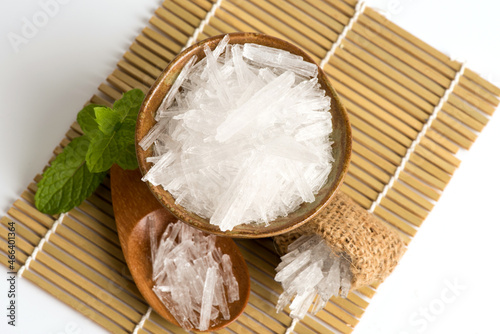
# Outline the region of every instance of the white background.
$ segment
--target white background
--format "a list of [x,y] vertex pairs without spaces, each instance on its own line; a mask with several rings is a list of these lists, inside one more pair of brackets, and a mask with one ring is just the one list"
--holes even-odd
[[[21,34],[24,18],[32,21],[48,0],[36,1],[0,1],[0,210],[2,215],[20,195],[36,173],[40,172],[82,106],[106,77],[161,2],[157,0],[128,1],[65,1],[41,28],[15,50],[8,38],[9,33]],[[380,288],[354,333],[498,333],[498,318],[500,291],[497,286],[500,225],[498,209],[500,202],[499,150],[500,138],[500,116],[496,114],[469,152],[461,152],[462,164],[395,271]],[[389,13],[391,20],[452,57],[468,61],[468,66],[496,84],[500,84],[500,2],[493,0],[371,0],[368,4]],[[18,286],[18,326],[14,330],[7,325],[5,314],[7,288],[3,265],[0,270],[0,333],[105,333],[103,329],[32,284],[21,279]]]

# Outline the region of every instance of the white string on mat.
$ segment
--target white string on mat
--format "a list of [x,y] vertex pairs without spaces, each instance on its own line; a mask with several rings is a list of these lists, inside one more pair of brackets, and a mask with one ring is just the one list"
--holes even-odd
[[[193,33],[193,34],[188,40],[182,50],[184,50],[190,46],[195,43],[198,37],[210,20],[215,14],[216,10],[221,6],[222,0],[217,0],[213,5],[210,10],[205,17],[200,23]],[[145,323],[145,321],[149,318],[152,310],[150,306],[134,329],[133,334],[138,334],[143,327]]]
[[344,28],[341,34],[340,34],[335,42],[320,63],[319,67],[324,69],[324,67],[339,46],[340,46],[347,34],[352,28],[354,24],[358,19],[360,15],[364,12],[366,6],[365,2],[359,1],[355,8],[355,14],[351,18],[347,25]]
[[147,311],[143,316],[140,321],[136,326],[134,329],[133,334],[138,334],[139,332],[143,327],[145,323],[145,321],[149,318],[152,311],[152,309],[150,306]]
[[[360,16],[364,11],[366,6],[365,2],[359,1],[355,7],[355,12],[348,23],[344,28],[342,32],[337,39],[332,45],[331,49],[327,53],[320,63],[319,67],[322,69],[334,54],[336,50],[341,44],[349,31],[351,30],[353,26]],[[292,334],[295,327],[300,320],[295,317],[290,325],[287,329],[285,334]]]
[[458,83],[465,70],[465,62],[463,62],[460,69],[456,74],[448,89],[445,92],[429,117],[429,118],[409,148],[407,149],[406,153],[391,179],[385,186],[382,192],[378,195],[376,200],[372,204],[368,211],[372,213],[378,205],[380,205],[381,200],[386,196],[389,189],[391,189],[395,182],[399,177],[400,173],[404,170],[406,164],[409,160],[411,155],[415,150],[418,145],[427,132],[431,127],[432,123],[435,119],[442,108],[444,104],[452,93],[455,87]]
[[36,259],[36,256],[39,251],[42,250],[43,245],[49,238],[52,233],[56,233],[57,226],[62,223],[62,221],[66,215],[67,214],[61,214],[58,219],[54,222],[51,228],[50,228],[39,242],[39,243],[34,249],[32,253],[27,259],[23,266],[17,271],[17,275],[18,277],[22,277],[23,272],[28,268],[29,268],[31,261]]
[[286,334],[292,334],[294,329],[296,325],[299,321],[299,319],[297,318],[293,318],[293,320],[291,324],[287,329],[285,333]]
[[204,27],[209,23],[210,19],[214,16],[217,9],[221,6],[222,0],[217,0],[212,6],[209,12],[208,11],[205,17],[200,23],[193,33],[193,34],[188,40],[182,50],[184,50],[196,42],[200,33],[203,32]]

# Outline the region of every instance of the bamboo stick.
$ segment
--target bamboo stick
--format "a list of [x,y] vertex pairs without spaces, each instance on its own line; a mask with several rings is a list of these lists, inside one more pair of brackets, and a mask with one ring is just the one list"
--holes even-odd
[[[364,145],[363,150],[359,149],[359,145],[356,145],[356,149],[353,148],[356,152],[368,158],[368,156],[372,156],[375,151],[379,156],[379,160],[384,157],[384,164],[388,166],[386,170],[393,174],[395,170],[391,170],[391,166],[399,166],[401,162],[401,157],[396,154],[384,145],[365,134],[361,131],[359,129],[353,128],[352,131],[354,137],[357,143]],[[366,154],[361,153],[366,150]],[[382,165],[382,163],[376,165]]]
[[114,310],[104,304],[98,299],[95,298],[82,290],[73,284],[55,273],[37,261],[31,261],[30,268],[35,272],[51,282],[55,285],[63,289],[73,297],[88,305],[92,305],[92,308],[117,323],[127,331],[131,332],[135,326],[135,324]]
[[451,177],[451,175],[441,169],[421,156],[421,155],[415,153],[410,156],[410,157],[409,161],[420,167],[426,171],[432,174],[432,175],[446,184],[450,181]]
[[[155,80],[150,76],[144,73],[131,64],[122,60],[120,61],[119,61],[117,65],[119,69],[120,69],[135,79],[139,80],[139,81],[148,86],[152,86]],[[97,103],[100,104],[102,103]]]
[[[346,51],[350,54],[361,60],[375,69],[379,72],[384,74],[402,86],[407,88],[428,102],[434,105],[438,104],[441,97],[437,94],[414,81],[413,79],[393,67],[382,59],[379,58],[374,54],[362,47],[360,47],[350,40],[347,39],[342,42],[342,49]],[[378,49],[374,46],[372,46],[374,50]],[[363,41],[361,37],[359,39],[362,43]]]
[[373,201],[377,198],[378,194],[379,193],[373,190],[362,182],[349,174],[347,174],[344,180],[344,184],[345,183],[351,187],[362,193],[368,198]]
[[450,104],[457,108],[465,114],[471,117],[479,122],[484,125],[487,124],[487,123],[489,119],[482,113],[459,97],[455,94],[451,94],[448,100]]
[[427,138],[431,140],[436,144],[437,144],[446,149],[450,152],[454,154],[458,152],[459,148],[456,144],[452,142],[445,137],[443,135],[431,128],[431,129],[427,131],[426,136]]
[[[376,175],[372,174],[372,171],[380,171],[379,169],[369,168],[368,169],[367,165],[371,164],[356,154],[352,156],[353,158],[349,167],[349,171],[348,172],[357,178],[361,180],[373,189],[378,192],[382,191],[385,185],[386,180],[382,180]],[[382,172],[386,177],[387,181],[389,180],[389,176]]]
[[365,22],[366,16],[363,16],[358,20],[359,24],[354,26],[353,30],[385,50],[399,60],[420,73],[433,82],[439,85],[445,89],[449,87],[452,77],[447,77],[432,68],[412,55],[402,50],[400,46],[394,43],[394,41],[385,38],[382,34],[385,29],[375,30],[373,26],[370,25],[370,22]]
[[214,16],[210,19],[210,23],[209,25],[221,33],[226,33],[239,32],[239,30],[233,26],[231,24],[224,21],[219,18],[218,14],[219,14],[223,11],[220,9],[218,10],[217,10]]
[[347,34],[346,38],[368,52],[369,52],[402,73],[403,73],[413,80],[438,96],[442,96],[445,92],[445,88],[432,80],[413,67],[407,64],[379,45],[375,43],[376,36],[372,33],[366,33],[366,29],[358,25],[354,25],[353,29]]
[[127,334],[127,331],[108,318],[95,311],[74,297],[68,294],[57,285],[49,283],[46,279],[41,277],[30,270],[26,270],[22,276],[26,278],[61,301],[83,314],[103,327],[113,333],[120,334]]
[[169,7],[160,7],[154,12],[158,17],[167,23],[174,26],[178,30],[179,30],[187,36],[191,36],[198,25],[200,21],[198,19],[192,20],[193,24],[188,23],[189,17],[185,19],[181,16],[180,17],[176,15],[171,11]]
[[102,96],[93,95],[91,99],[90,98],[90,102],[96,104],[105,106],[110,107],[112,106],[112,103],[109,101],[101,97]]
[[116,230],[112,230],[107,227],[99,222],[88,216],[81,211],[76,208],[68,212],[69,216],[70,216],[75,220],[81,223],[90,229],[94,231],[107,240],[111,241],[115,246],[120,246],[120,242],[117,233],[116,235]]
[[25,202],[20,200],[16,200],[13,205],[15,207],[39,223],[48,228],[50,228],[55,220],[53,218],[40,212],[34,207],[34,203],[29,203],[29,204]]
[[108,76],[106,79],[106,81],[119,91],[122,93],[126,92],[134,88],[130,86],[124,82],[117,78],[113,76]]
[[388,193],[388,197],[395,199],[395,193],[401,194],[429,212],[431,211],[434,206],[427,198],[421,195],[413,190],[409,187],[405,186],[404,183],[399,180],[395,182],[392,188]]
[[434,70],[438,72],[443,76],[449,79],[453,79],[457,70],[455,65],[453,68],[434,57],[414,44],[406,40],[390,29],[383,23],[376,19],[378,15],[380,19],[380,14],[376,14],[372,8],[368,8],[365,15],[359,19],[359,22],[373,29],[378,34],[399,47],[407,53],[411,55],[423,63],[429,66]]
[[[31,229],[26,228],[24,225],[19,222],[16,222],[16,236],[19,236],[23,238],[33,246],[34,246],[38,245],[39,241],[40,241],[41,237],[32,232]],[[6,217],[2,217],[1,221],[3,226],[7,227],[8,229],[8,223],[14,220],[12,220]]]
[[[34,246],[27,242],[22,238],[16,238],[16,261],[20,262],[20,263],[24,264],[29,255],[34,251]],[[3,251],[7,254],[8,252],[8,248],[7,239],[8,231],[5,227],[1,227],[2,232],[0,234],[0,243]]]
[[99,247],[70,229],[70,228],[63,225],[58,225],[57,230],[58,234],[63,237],[77,247],[85,251],[103,263],[110,268],[114,269],[117,273],[121,273],[126,272],[128,275],[128,269],[126,268],[126,264],[116,258]]
[[93,205],[102,212],[110,217],[114,218],[114,214],[112,206],[112,204],[97,196],[94,191],[94,193],[89,196],[86,200]]
[[456,169],[456,166],[455,166],[441,158],[439,155],[435,154],[423,146],[422,145],[418,145],[415,149],[415,153],[423,157],[427,160],[430,161],[444,171],[449,174],[453,174]]
[[94,270],[109,280],[125,289],[137,298],[141,300],[142,296],[130,279],[125,278],[124,273],[112,270],[109,266],[98,260],[93,256],[74,245],[61,236],[56,234],[51,234],[49,237],[49,241],[55,245]]
[[445,181],[440,180],[422,169],[418,166],[412,163],[407,163],[406,166],[405,170],[411,173],[415,176],[417,177],[431,186],[443,191],[446,185]]
[[287,329],[282,325],[276,319],[272,317],[273,313],[277,313],[273,309],[271,314],[267,314],[259,308],[253,305],[252,300],[249,299],[249,303],[247,305],[245,309],[245,314],[248,314],[251,318],[256,320],[259,323],[265,326],[269,330],[273,333],[278,333],[283,332]]
[[[266,2],[255,0],[250,0],[254,5],[258,6],[261,10],[265,11],[276,18],[285,23],[290,27],[301,33],[302,35],[307,36],[307,38],[314,42],[325,50],[329,50],[332,44],[332,41],[327,39],[317,32],[309,27],[304,21],[305,16],[303,13],[297,17],[291,15],[288,11],[283,9],[289,9],[294,7],[286,4],[283,6],[283,2],[280,2],[276,5],[270,1]],[[293,13],[297,13],[294,10]]]
[[31,231],[33,231],[37,236],[42,237],[44,236],[47,230],[48,229],[44,227],[37,222],[13,207],[8,210],[8,214],[16,220],[23,223],[24,225],[29,227]]
[[284,36],[282,37],[291,41],[300,47],[308,50],[311,57],[312,57],[317,64],[326,53],[325,49],[322,48],[297,31],[275,18],[263,10],[248,2],[239,2],[236,4],[233,0],[229,0],[224,4],[224,9],[229,10],[234,15],[236,15],[247,22],[252,25],[261,32],[269,34],[277,33],[282,36],[275,35],[278,37]]
[[247,331],[252,334],[255,333],[272,333],[269,329],[260,324],[252,318],[249,316],[247,312],[245,312],[240,316],[238,317],[237,322],[243,325],[249,329],[251,330]]
[[407,223],[403,221],[398,217],[397,217],[392,213],[391,213],[380,206],[377,206],[374,211],[375,214],[379,216],[387,222],[395,227],[401,231],[412,237],[416,235],[417,230],[413,227],[411,226]]
[[124,286],[119,285],[111,280],[101,275],[96,271],[90,268],[64,251],[55,246],[51,243],[45,243],[43,246],[43,250],[59,261],[84,277],[89,281],[112,294],[127,305],[141,313],[145,313],[147,309],[147,306],[144,300],[136,297]]
[[[184,17],[187,21],[193,24],[193,26],[197,26],[200,24],[194,24],[196,18],[199,23],[206,15],[207,11],[198,6],[192,1],[178,0],[172,1],[165,1],[162,6],[167,7],[175,13],[180,17]],[[176,8],[182,8],[185,12],[179,12],[180,9]],[[192,14],[194,18],[190,18]]]
[[121,94],[118,91],[106,84],[103,83],[99,85],[98,90],[113,100],[116,100],[121,98]]
[[[392,91],[369,76],[363,73],[350,64],[338,57],[334,57],[330,63],[339,70],[343,72],[354,80],[356,80],[380,96],[385,98],[388,101],[398,107],[404,112],[410,114],[418,120],[422,122],[426,120],[433,109],[432,105],[428,103],[423,103],[417,107],[415,104],[411,103],[403,97]],[[402,94],[401,90],[397,93]],[[334,72],[338,74],[338,71]]]
[[353,329],[355,329],[350,326],[346,324],[342,321],[336,317],[333,316],[323,309],[323,310],[319,311],[315,316],[331,326],[338,330],[342,333],[352,333]]
[[210,10],[213,5],[213,2],[214,4],[215,0],[209,0],[211,1],[203,0],[193,0],[192,2],[194,3],[201,8],[202,8],[207,12]]
[[136,55],[129,52],[124,53],[124,59],[126,60],[139,69],[144,73],[155,79],[161,74],[161,69],[155,66],[149,64],[145,61]]
[[394,140],[390,137],[384,134],[384,133],[372,126],[372,124],[360,118],[353,114],[351,114],[349,118],[351,125],[355,127],[362,132],[370,137],[375,138],[385,146],[395,153],[400,156],[404,156],[407,150],[407,148]]
[[149,87],[145,85],[137,80],[136,80],[127,74],[119,70],[115,70],[110,77],[115,78],[123,82],[132,88],[138,88],[142,90],[143,92],[147,93]]
[[476,131],[480,131],[484,128],[484,124],[483,124],[472,117],[463,112],[448,102],[443,105],[442,111],[455,118],[459,121]]
[[169,62],[175,57],[175,54],[162,46],[148,37],[144,35],[140,35],[136,38],[136,42],[149,50],[163,59],[164,61]]
[[351,16],[349,16],[333,7],[329,6],[319,6],[313,1],[309,1],[291,0],[292,4],[301,10],[307,13],[312,16],[325,25],[329,27],[333,30],[338,34],[340,34],[349,21]]
[[494,105],[490,102],[485,100],[480,96],[475,94],[469,90],[465,88],[466,79],[462,79],[462,84],[457,85],[454,91],[455,94],[473,106],[479,109],[483,112],[489,115],[492,115],[496,108],[498,104],[498,100],[495,99]]
[[74,232],[88,240],[108,253],[114,256],[115,258],[125,264],[125,261],[121,248],[117,245],[113,244],[102,237],[97,233],[93,230],[88,228],[67,216],[66,215],[63,219],[62,223],[69,228]]
[[97,208],[85,201],[79,206],[78,205],[78,209],[82,211],[86,214],[98,221],[105,226],[113,231],[117,231],[116,229],[116,225],[114,219],[105,214]]
[[408,138],[415,138],[418,133],[417,131],[395,116],[368,99],[340,81],[331,76],[329,76],[336,90],[341,96],[343,101],[350,106],[349,111],[352,112],[359,112],[354,109],[358,108],[366,113],[370,113],[381,120],[387,123],[397,132]]
[[[147,27],[142,30],[143,35],[147,37],[164,48],[171,52],[175,55],[181,52],[182,46],[173,40],[169,38],[170,36],[162,33]],[[162,21],[158,19],[154,20],[157,22],[159,21],[162,25],[164,25]]]
[[344,184],[341,185],[340,190],[349,196],[361,206],[366,209],[367,209],[371,206],[372,202],[372,201],[362,194],[358,192],[352,188],[348,185],[344,183]]
[[[321,12],[314,9],[307,11],[307,5],[303,2],[299,2],[305,5],[306,10],[302,10],[291,3],[277,0],[270,0],[275,6],[279,7],[290,15],[299,20],[303,22],[304,26],[308,27],[324,37],[328,41],[330,46],[338,39],[338,35],[332,27],[326,25],[313,15],[310,14],[314,13],[321,16],[326,15]],[[342,25],[338,23],[337,29],[342,30]],[[326,46],[328,50],[331,47]],[[328,20],[332,21],[329,17]]]
[[417,216],[410,211],[406,209],[402,206],[396,203],[388,197],[384,197],[381,202],[380,205],[392,213],[400,217],[405,219],[405,221],[410,223],[418,227],[421,226],[422,222],[423,222],[423,218]]
[[496,97],[500,96],[500,88],[497,87],[474,72],[468,69],[466,69],[464,73],[465,77],[471,80],[492,94],[492,95]]
[[180,52],[182,48],[186,43],[189,37],[182,33],[174,27],[162,20],[157,16],[153,16],[150,20],[149,23],[165,35],[169,37],[170,43],[168,43],[169,49],[176,53]]
[[164,60],[164,59],[150,51],[146,48],[136,43],[133,43],[130,48],[131,51],[139,56],[143,59],[148,61],[148,62],[154,66],[159,69],[163,69],[166,68],[169,62]]
[[[172,332],[166,330],[166,329],[155,323],[149,319],[147,319],[144,323],[144,324],[143,328],[148,331],[148,334],[151,333],[160,333],[171,334]],[[186,333],[185,331],[183,332],[180,331],[180,327],[179,330],[176,332],[182,333]],[[175,330],[174,333],[176,333]]]
[[343,321],[347,324],[353,327],[355,327],[359,322],[359,320],[355,317],[339,306],[331,302],[328,302],[325,306],[325,310]]
[[127,317],[129,321],[138,322],[141,320],[141,314],[122,303],[122,301],[118,300],[105,289],[96,289],[94,285],[89,283],[84,277],[76,274],[66,267],[55,260],[50,256],[43,252],[38,252],[36,260],[50,269],[55,272],[64,279],[73,284],[75,287],[80,289],[109,307],[112,311],[121,316]]
[[343,98],[343,102],[345,106],[349,111],[350,121],[354,115],[368,123],[399,143],[407,147],[410,147],[412,141],[406,136],[385,122],[381,120],[365,110],[359,107],[348,99]]
[[442,62],[444,64],[456,71],[460,70],[460,65],[457,61],[453,61],[447,56],[416,37],[395,24],[371,8],[365,8],[365,14],[374,20],[378,22],[408,41],[412,44],[418,47]]
[[[429,113],[433,110],[433,104],[417,94],[408,87],[402,86],[401,84],[369,64],[354,56],[346,50],[345,45],[344,48],[338,48],[335,53],[336,56],[341,58],[344,62],[353,66],[370,78],[372,78],[378,81],[393,91],[399,94],[415,105],[419,107],[423,110]],[[412,83],[412,87],[416,84]]]

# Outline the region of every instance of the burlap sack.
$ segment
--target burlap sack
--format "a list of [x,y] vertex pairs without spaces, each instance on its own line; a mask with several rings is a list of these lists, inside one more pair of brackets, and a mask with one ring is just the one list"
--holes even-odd
[[346,254],[351,263],[350,268],[353,276],[351,286],[355,289],[385,279],[394,269],[405,250],[404,243],[396,232],[385,225],[374,216],[356,203],[348,196],[339,192],[331,203],[325,208],[312,220],[301,227],[291,232],[274,238],[276,248],[281,254],[285,254],[289,244],[304,234],[318,234],[324,238],[333,251]]

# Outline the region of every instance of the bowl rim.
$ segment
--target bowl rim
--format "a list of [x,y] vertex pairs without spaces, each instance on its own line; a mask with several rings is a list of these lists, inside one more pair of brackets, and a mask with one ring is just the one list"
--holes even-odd
[[[207,219],[201,217],[187,210],[183,207],[175,203],[174,197],[160,186],[154,186],[150,182],[146,182],[149,188],[157,200],[177,218],[190,225],[206,232],[228,237],[247,238],[263,238],[283,234],[301,226],[312,219],[326,206],[330,203],[342,184],[346,174],[351,159],[352,147],[352,132],[347,112],[335,90],[331,85],[325,73],[305,51],[290,42],[266,34],[243,32],[238,32],[214,36],[201,41],[180,52],[168,65],[159,76],[149,90],[142,104],[138,114],[135,137],[136,153],[140,171],[144,176],[153,164],[145,161],[152,149],[144,150],[138,144],[149,131],[151,127],[146,128],[144,124],[149,113],[154,116],[158,107],[178,75],[174,70],[177,65],[188,60],[202,47],[206,44],[213,49],[225,35],[229,35],[231,44],[243,44],[236,41],[251,40],[244,43],[254,42],[258,44],[265,43],[276,43],[286,46],[288,51],[302,56],[304,60],[315,64],[318,68],[318,79],[330,92],[333,99],[332,103],[339,112],[345,128],[345,142],[344,157],[339,175],[335,180],[322,200],[299,221],[273,228],[272,222],[266,225],[244,224],[237,225],[230,231],[221,231],[218,226],[210,224]],[[257,231],[243,226],[253,225]]]

